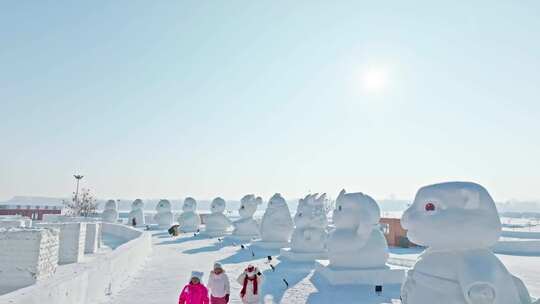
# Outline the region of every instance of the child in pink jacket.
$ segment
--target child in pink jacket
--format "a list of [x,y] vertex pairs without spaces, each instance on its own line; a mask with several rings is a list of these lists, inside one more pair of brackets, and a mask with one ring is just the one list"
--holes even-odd
[[184,287],[180,295],[178,304],[209,304],[208,292],[207,288],[203,285],[202,282],[203,272],[193,271],[192,273],[190,282]]

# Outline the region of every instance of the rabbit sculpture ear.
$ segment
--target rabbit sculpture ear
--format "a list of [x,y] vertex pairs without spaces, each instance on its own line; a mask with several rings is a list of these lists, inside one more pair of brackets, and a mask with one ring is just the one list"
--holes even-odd
[[338,197],[338,199],[342,198],[346,193],[346,190],[344,189],[342,189],[339,194]]
[[261,205],[263,202],[262,198],[259,196],[258,197],[257,196],[255,200],[257,204],[257,205]]

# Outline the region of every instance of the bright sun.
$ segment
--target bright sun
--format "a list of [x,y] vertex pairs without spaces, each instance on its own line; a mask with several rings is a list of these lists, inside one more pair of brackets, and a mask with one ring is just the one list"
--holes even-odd
[[384,91],[388,84],[388,78],[387,71],[382,68],[367,68],[362,72],[361,77],[361,83],[362,87],[365,92],[374,93]]

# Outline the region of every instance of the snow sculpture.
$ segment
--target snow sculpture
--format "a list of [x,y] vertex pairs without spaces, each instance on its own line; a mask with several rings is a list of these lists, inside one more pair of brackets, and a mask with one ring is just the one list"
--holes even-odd
[[155,214],[154,219],[160,229],[168,229],[172,225],[173,219],[173,215],[171,211],[171,203],[167,200],[164,199],[159,201],[155,208],[157,213]]
[[115,223],[116,223],[118,219],[117,202],[114,200],[108,200],[105,205],[105,209],[102,213],[102,218],[104,222]]
[[211,213],[205,219],[205,234],[212,236],[220,236],[226,233],[231,226],[231,222],[224,214],[226,204],[225,200],[220,197],[217,197],[212,201],[211,206]]
[[244,240],[250,240],[259,237],[260,233],[258,223],[252,218],[257,209],[258,205],[262,204],[262,197],[256,197],[252,194],[244,196],[241,200],[241,204],[239,210],[240,219],[233,223],[234,227],[233,236],[239,239]]
[[362,193],[347,193],[343,189],[336,200],[336,207],[333,213],[333,221],[336,229],[330,233],[327,243],[329,262],[321,261],[316,266],[323,276],[332,284],[370,284],[401,283],[404,274],[403,270],[390,269],[386,264],[388,257],[388,248],[386,240],[379,226],[380,214],[379,206],[373,198]]
[[287,247],[294,227],[293,223],[287,203],[283,197],[278,193],[275,193],[270,199],[266,210],[263,216],[261,224],[261,242],[257,243],[257,245],[267,248],[280,248]]
[[141,199],[137,199],[132,203],[131,208],[131,210],[128,216],[128,225],[139,227],[145,225],[144,212],[144,203]]
[[330,266],[336,267],[359,268],[365,268],[384,267],[388,258],[388,249],[386,240],[379,227],[380,211],[378,204],[369,196],[362,193],[347,193],[342,189],[336,201],[336,207],[333,213],[333,221],[336,228],[330,235],[328,243]]
[[299,201],[297,211],[294,218],[295,228],[291,241],[291,249],[281,249],[281,256],[297,261],[312,261],[316,259],[326,258],[326,245],[327,233],[326,228],[328,223],[325,208],[326,198],[326,194],[319,195],[317,194],[309,195]]
[[490,249],[497,241],[501,232],[500,219],[493,200],[487,190],[478,184],[467,182],[449,182],[422,187],[417,193],[414,202],[405,212],[402,218],[402,226],[408,230],[407,235],[412,242],[428,247],[420,257],[413,269],[409,271],[401,292],[404,304],[429,304],[433,303],[448,304],[515,304],[532,303],[528,292],[521,280],[511,275]]
[[201,223],[200,216],[196,211],[197,203],[195,199],[191,197],[187,197],[184,201],[182,208],[183,212],[178,217],[179,226],[178,230],[182,232],[194,232],[198,231]]

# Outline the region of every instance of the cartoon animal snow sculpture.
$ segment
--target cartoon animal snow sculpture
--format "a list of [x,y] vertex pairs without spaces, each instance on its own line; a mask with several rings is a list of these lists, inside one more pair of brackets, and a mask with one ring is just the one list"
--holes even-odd
[[370,268],[385,268],[388,257],[388,248],[386,240],[379,227],[380,213],[379,207],[375,200],[369,196],[362,193],[348,193],[344,190],[342,190],[336,200],[336,207],[333,213],[333,221],[335,226],[335,230],[331,232],[327,243],[329,262],[330,268],[355,268],[359,269]]
[[240,219],[233,223],[234,227],[233,236],[245,240],[250,240],[256,238],[260,235],[258,223],[252,218],[257,209],[258,205],[262,204],[262,197],[256,197],[252,194],[244,196],[241,200],[241,204],[239,210]]
[[469,182],[448,182],[423,187],[417,192],[414,202],[404,213],[401,221],[402,227],[408,230],[407,235],[412,242],[428,247],[413,268],[409,271],[401,292],[404,304],[517,304],[532,303],[528,292],[521,280],[511,275],[489,248],[497,242],[501,232],[501,223],[494,201],[486,189],[480,185]]
[[114,200],[108,200],[105,205],[105,209],[102,213],[102,220],[105,222],[112,223],[116,223],[118,219],[117,202]]
[[293,233],[291,241],[291,249],[293,252],[316,253],[320,253],[326,251],[326,244],[327,234],[326,230],[327,224],[327,216],[325,210],[326,194],[318,195],[317,193],[312,195],[307,195],[304,199],[300,199],[297,211],[294,218],[294,222],[296,227]]
[[206,230],[205,228],[205,233],[212,236],[216,236],[223,235],[229,229],[231,225],[231,221],[224,215],[226,204],[225,200],[220,197],[216,197],[212,202],[211,205],[211,214],[208,215],[205,220]]
[[156,206],[156,212],[157,212],[154,217],[155,222],[157,223],[160,229],[167,229],[171,227],[173,220],[173,215],[171,211],[171,203],[167,200],[163,199],[165,200],[160,200]]
[[288,243],[290,239],[294,226],[287,203],[283,197],[278,193],[275,193],[270,199],[266,210],[263,216],[261,224],[261,239],[263,242],[282,243]]
[[132,203],[131,208],[131,210],[128,216],[128,225],[139,227],[145,225],[144,212],[144,203],[141,199],[137,199]]
[[182,232],[194,232],[198,231],[201,223],[200,217],[198,213],[196,212],[197,204],[196,200],[188,196],[184,201],[182,209],[184,211],[178,216],[179,227],[178,229]]

